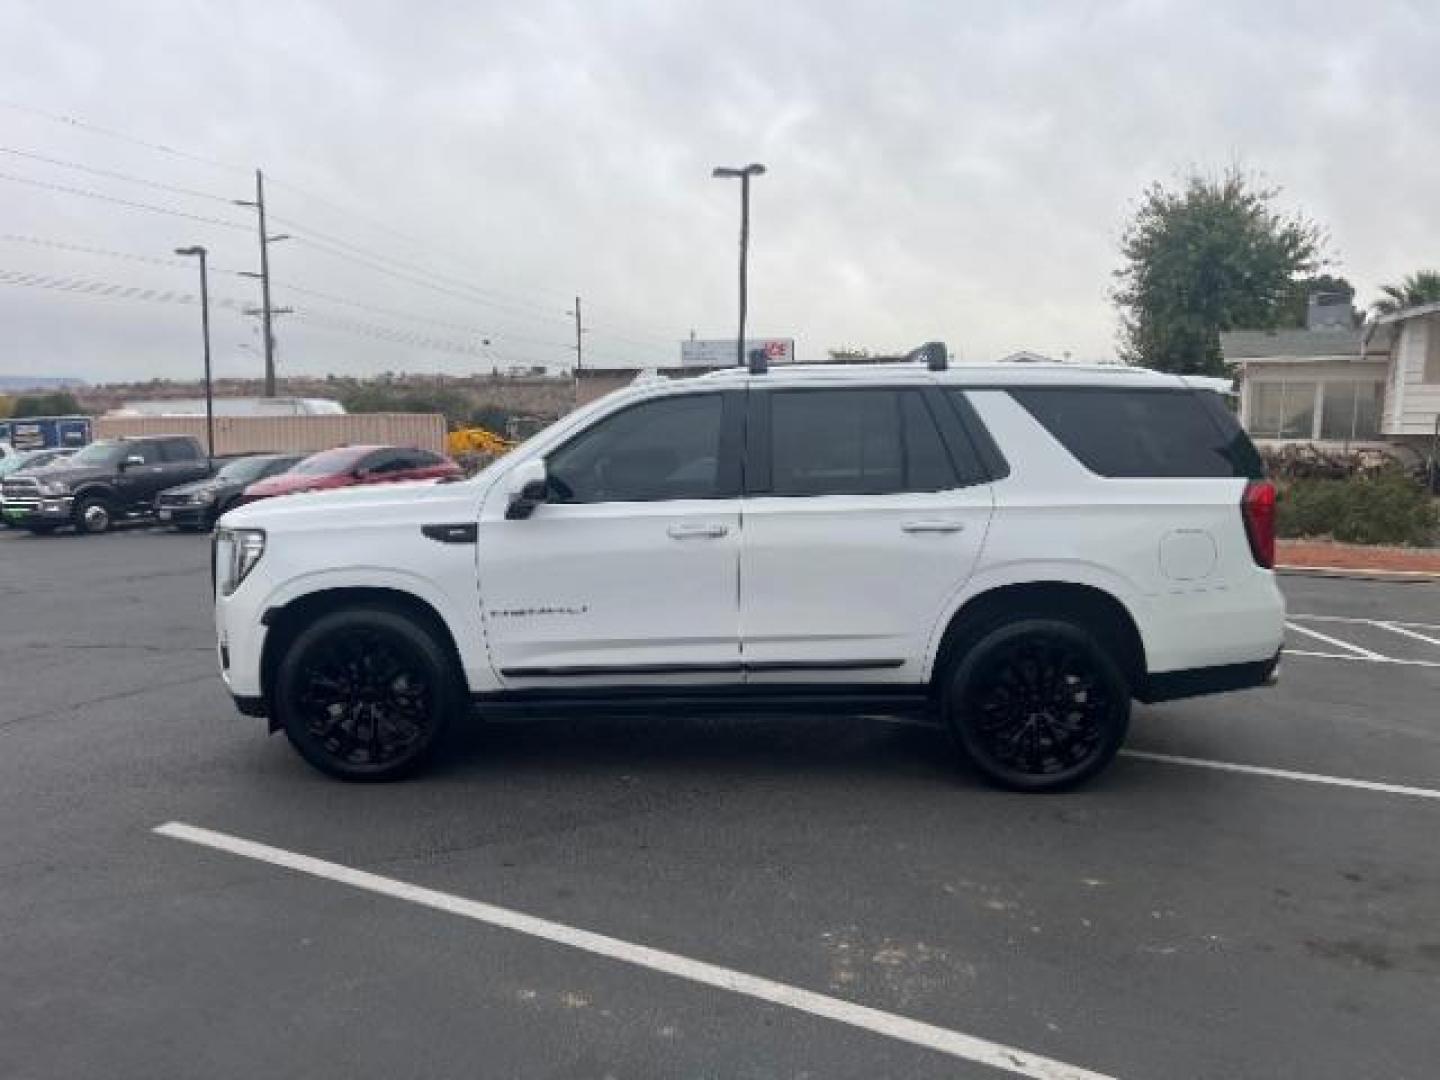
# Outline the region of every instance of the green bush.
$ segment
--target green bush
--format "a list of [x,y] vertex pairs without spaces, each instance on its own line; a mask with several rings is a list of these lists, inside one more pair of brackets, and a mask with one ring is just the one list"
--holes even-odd
[[1398,471],[1387,471],[1375,476],[1338,480],[1297,480],[1282,491],[1278,507],[1277,532],[1282,537],[1328,537],[1348,543],[1426,545],[1433,541],[1440,522],[1434,501],[1423,487]]

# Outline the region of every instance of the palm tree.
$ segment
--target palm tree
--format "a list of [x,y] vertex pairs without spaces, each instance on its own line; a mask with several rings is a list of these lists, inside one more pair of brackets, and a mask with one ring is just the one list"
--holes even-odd
[[1400,285],[1383,285],[1380,291],[1386,295],[1372,305],[1372,310],[1379,316],[1391,315],[1402,310],[1420,305],[1440,302],[1440,272],[1428,270],[1407,275]]

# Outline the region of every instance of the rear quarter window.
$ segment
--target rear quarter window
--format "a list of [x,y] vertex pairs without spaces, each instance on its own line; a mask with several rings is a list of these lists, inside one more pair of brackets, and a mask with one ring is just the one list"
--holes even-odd
[[1013,397],[1082,464],[1099,475],[1117,478],[1158,477],[1219,477],[1260,478],[1263,467],[1252,443],[1217,395],[1209,391],[1120,388],[1034,387],[1010,390]]

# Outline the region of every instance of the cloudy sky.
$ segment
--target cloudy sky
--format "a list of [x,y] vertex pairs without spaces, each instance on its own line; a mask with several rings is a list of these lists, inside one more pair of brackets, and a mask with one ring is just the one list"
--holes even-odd
[[1098,359],[1114,355],[1116,318],[1107,298],[1126,212],[1146,182],[1240,162],[1285,188],[1285,199],[1329,228],[1333,261],[1370,298],[1377,284],[1440,261],[1439,23],[1432,3],[920,2],[605,0],[217,3],[0,0],[0,371],[72,374],[94,380],[190,375],[197,363],[196,268],[168,257],[175,245],[205,243],[212,251],[217,366],[222,374],[257,373],[256,282],[233,274],[257,264],[253,213],[228,201],[253,195],[253,167],[265,168],[273,230],[295,237],[271,247],[276,303],[297,309],[277,322],[281,372],[469,371],[517,363],[570,364],[572,297],[583,296],[592,362],[669,361],[683,335],[725,337],[734,324],[738,187],[708,177],[715,163],[765,162],[754,196],[751,328],[796,338],[802,360],[839,344],[893,349],[941,336],[967,361],[1024,349]]

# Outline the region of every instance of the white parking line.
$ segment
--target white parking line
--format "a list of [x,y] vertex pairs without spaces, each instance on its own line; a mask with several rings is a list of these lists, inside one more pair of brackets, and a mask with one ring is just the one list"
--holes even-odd
[[1301,626],[1287,619],[1285,626],[1294,631],[1311,637],[1330,645],[1350,650],[1368,659],[1378,661],[1390,659],[1375,652],[1322,633],[1318,631]]
[[1389,622],[1378,622],[1376,625],[1392,632],[1406,636],[1436,646],[1440,646],[1440,638],[1428,636],[1400,624]]
[[[1345,616],[1291,613],[1289,617],[1293,619],[1301,619],[1319,622],[1330,622],[1369,625],[1380,625],[1378,620]],[[1393,626],[1402,626],[1410,628],[1435,630],[1440,631],[1440,624],[1398,620],[1385,620],[1383,624]]]
[[1038,1080],[1112,1080],[1100,1074],[988,1040],[753,975],[477,901],[180,822],[170,822],[154,828],[155,833],[436,910],[824,1018],[961,1059]]
[[1284,657],[1303,657],[1333,659],[1418,667],[1440,668],[1440,661],[1415,660],[1374,656],[1364,656],[1345,653],[1334,653],[1292,649],[1287,648],[1284,652]]
[[1122,750],[1119,754],[1129,758],[1168,764],[1182,765],[1310,783],[1349,788],[1428,799],[1440,799],[1440,790],[1288,770],[1133,750]]

